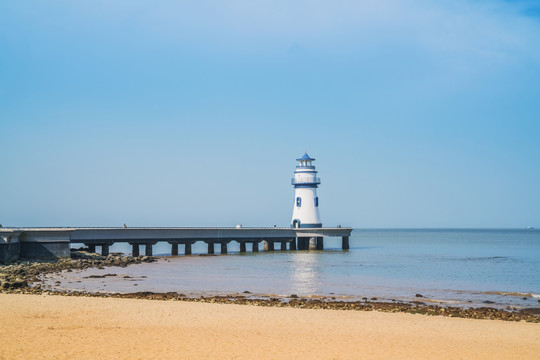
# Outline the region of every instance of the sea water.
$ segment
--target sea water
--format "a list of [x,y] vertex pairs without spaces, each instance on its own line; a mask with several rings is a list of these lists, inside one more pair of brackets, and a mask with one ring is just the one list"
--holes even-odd
[[[157,292],[177,292],[190,296],[200,296],[234,294],[248,294],[252,296],[289,296],[293,294],[303,297],[323,297],[330,300],[354,300],[375,298],[379,301],[418,301],[460,306],[525,307],[540,307],[540,230],[520,229],[465,229],[401,229],[383,230],[355,229],[350,236],[350,251],[341,251],[341,238],[325,238],[325,251],[281,251],[276,243],[276,251],[252,253],[239,253],[239,244],[230,242],[228,255],[203,256],[207,251],[206,243],[198,242],[193,247],[193,255],[171,257],[169,243],[159,243],[154,246],[154,255],[161,255],[159,262],[134,265],[123,268],[90,269],[54,275],[45,279],[45,286],[65,290],[124,292],[152,291]],[[130,245],[118,243],[110,251],[130,253]],[[88,276],[110,273],[118,275],[102,278],[89,278]]]

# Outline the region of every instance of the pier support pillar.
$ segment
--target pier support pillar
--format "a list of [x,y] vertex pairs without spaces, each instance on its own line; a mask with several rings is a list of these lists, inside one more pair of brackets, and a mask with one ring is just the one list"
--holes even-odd
[[185,246],[185,250],[184,254],[187,255],[191,255],[192,253],[192,244],[190,243],[186,243]]
[[215,243],[211,242],[206,243],[208,244],[208,254],[214,254],[214,244]]
[[146,243],[145,246],[145,255],[148,256],[152,256],[153,254],[153,244],[151,243]]
[[246,243],[244,242],[240,242],[240,253],[245,253],[246,251]]
[[272,241],[267,241],[268,247],[268,249],[266,250],[271,251],[275,251],[275,243]]
[[[299,237],[298,240],[299,244],[298,245],[298,250],[309,250],[310,248],[310,237]],[[300,245],[301,242],[301,247]]]
[[317,237],[316,240],[316,249],[319,250],[324,250],[324,242],[323,237]]
[[109,244],[102,244],[101,246],[102,248],[101,255],[104,256],[108,256],[109,254]]
[[177,256],[178,254],[178,243],[172,243],[171,246],[171,255],[173,256]]
[[286,251],[287,249],[287,242],[285,241],[281,241],[281,245],[280,250],[282,251]]
[[252,243],[252,251],[254,252],[258,252],[259,250],[259,243],[256,241]]
[[343,236],[342,239],[342,249],[344,250],[348,250],[349,248],[349,236]]
[[137,243],[131,244],[132,246],[132,256],[134,257],[138,257],[140,255],[139,248],[139,244]]
[[227,244],[226,242],[222,242],[221,245],[221,252],[219,253],[223,254],[227,254],[228,252],[227,248]]
[[289,248],[291,250],[297,250],[297,241],[296,236],[295,239],[294,237],[290,243]]
[[96,245],[94,244],[84,244],[88,247],[88,251],[91,253],[95,253],[96,251]]
[[302,237],[298,237],[297,240],[297,249],[300,250],[307,250],[309,245],[309,238]]

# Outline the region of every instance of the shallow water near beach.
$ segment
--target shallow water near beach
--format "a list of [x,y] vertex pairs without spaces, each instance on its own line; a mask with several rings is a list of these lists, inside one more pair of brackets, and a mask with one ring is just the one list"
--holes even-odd
[[[325,238],[325,251],[280,251],[278,243],[274,252],[250,253],[240,254],[238,243],[230,242],[228,255],[200,256],[206,253],[206,244],[200,242],[193,245],[193,255],[171,257],[169,243],[158,243],[154,248],[154,255],[161,255],[159,261],[120,268],[90,269],[50,275],[44,278],[44,286],[54,289],[128,293],[141,291],[164,292],[176,292],[191,296],[238,294],[249,296],[289,296],[293,294],[303,297],[313,296],[339,300],[355,300],[376,298],[380,301],[417,301],[446,305],[472,307],[484,306],[497,307],[540,307],[540,230],[373,230],[357,229],[352,232],[350,251],[341,251],[341,238]],[[128,253],[132,250],[129,245],[115,244],[110,251]],[[107,274],[111,276],[90,277]],[[216,254],[220,250],[216,244]]]

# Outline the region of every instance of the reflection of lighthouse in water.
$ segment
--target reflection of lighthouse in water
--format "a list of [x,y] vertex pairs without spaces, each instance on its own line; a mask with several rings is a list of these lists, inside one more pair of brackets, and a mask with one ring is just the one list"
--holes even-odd
[[293,283],[293,287],[292,291],[296,292],[300,295],[312,295],[320,292],[320,283],[318,267],[318,256],[313,256],[312,254],[304,253],[293,253],[292,259],[294,263]]
[[317,228],[322,227],[318,206],[319,202],[317,194],[317,188],[320,183],[320,178],[317,177],[317,172],[312,164],[315,159],[310,157],[306,152],[301,158],[296,159],[299,163],[294,174],[294,177],[291,182],[295,189],[294,207],[291,225],[292,227],[311,228]]

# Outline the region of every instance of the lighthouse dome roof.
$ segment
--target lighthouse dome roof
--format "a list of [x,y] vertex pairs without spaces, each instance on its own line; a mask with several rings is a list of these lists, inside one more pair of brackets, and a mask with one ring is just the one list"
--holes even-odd
[[306,151],[303,156],[295,160],[300,161],[314,161],[315,159],[310,157],[307,153]]

